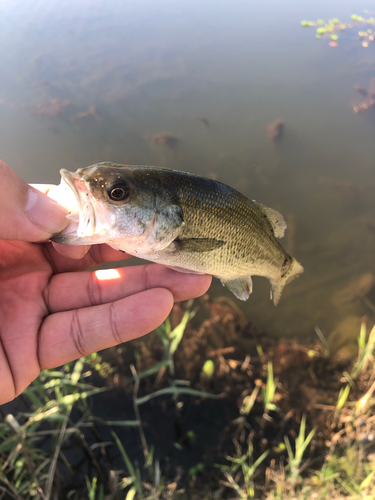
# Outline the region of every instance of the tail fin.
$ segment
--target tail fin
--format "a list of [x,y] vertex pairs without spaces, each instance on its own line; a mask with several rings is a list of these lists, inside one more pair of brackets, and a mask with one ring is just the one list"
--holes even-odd
[[271,280],[271,301],[272,299],[275,306],[276,306],[280,300],[281,294],[286,284],[290,282],[301,274],[303,273],[304,269],[301,265],[296,259],[292,257],[288,271],[281,277],[277,280]]

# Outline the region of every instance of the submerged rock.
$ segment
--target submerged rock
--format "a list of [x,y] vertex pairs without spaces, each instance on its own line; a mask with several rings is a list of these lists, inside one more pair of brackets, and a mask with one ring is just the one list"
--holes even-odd
[[52,117],[60,115],[65,109],[65,108],[71,104],[70,100],[57,98],[52,98],[48,100],[48,101],[37,106],[32,113],[33,116],[37,115],[44,116],[50,116]]
[[375,107],[375,77],[370,79],[369,89],[364,89],[357,85],[354,86],[355,90],[360,94],[365,97],[362,101],[353,104],[353,110],[355,113],[359,113]]
[[208,118],[203,116],[196,116],[196,119],[202,123],[206,128],[209,128],[210,126],[210,122]]
[[162,132],[149,136],[147,136],[147,140],[152,144],[160,145],[170,147],[168,148],[174,149],[177,145],[180,140],[180,138],[170,133],[166,132]]
[[285,125],[284,121],[280,119],[276,119],[271,123],[267,126],[267,130],[269,138],[273,140],[277,140],[282,138],[283,137]]

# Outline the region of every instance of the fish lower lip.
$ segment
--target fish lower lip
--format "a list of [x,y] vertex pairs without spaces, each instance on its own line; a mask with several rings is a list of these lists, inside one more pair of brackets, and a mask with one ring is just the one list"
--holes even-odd
[[90,200],[89,189],[84,179],[82,179],[80,175],[71,172],[65,169],[61,169],[60,172],[62,179],[72,191],[76,199],[79,216],[79,223],[76,236],[81,237],[89,236],[95,234],[95,215],[94,208]]
[[80,245],[91,244],[92,242],[91,238],[87,238],[87,242],[85,238],[81,238],[77,237],[77,233],[75,232],[71,234],[65,234],[63,233],[54,235],[51,239],[52,242],[61,244],[72,245]]
[[[51,239],[54,243],[67,244],[72,243],[74,239],[71,235],[63,234],[56,234],[58,235],[54,235]],[[77,244],[79,244],[78,241]]]

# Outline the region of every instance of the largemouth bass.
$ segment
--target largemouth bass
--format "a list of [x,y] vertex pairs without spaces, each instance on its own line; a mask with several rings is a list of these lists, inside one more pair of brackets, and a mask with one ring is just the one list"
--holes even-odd
[[137,257],[159,263],[183,272],[210,274],[218,278],[241,300],[247,300],[252,290],[252,275],[267,277],[271,284],[271,297],[277,306],[284,286],[303,272],[303,268],[294,258],[287,254],[277,240],[283,236],[286,225],[280,213],[251,200],[232,188],[220,182],[192,174],[163,168],[122,165],[104,162],[80,169],[74,173],[61,169],[61,184],[50,191],[49,196],[69,210],[71,222],[64,232],[54,237],[53,241],[72,245],[106,243],[112,247]]

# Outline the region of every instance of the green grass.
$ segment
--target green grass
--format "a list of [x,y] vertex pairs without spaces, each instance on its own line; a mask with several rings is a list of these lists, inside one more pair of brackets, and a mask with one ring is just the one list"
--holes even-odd
[[[132,384],[134,419],[108,420],[96,417],[91,406],[92,397],[110,388],[93,386],[92,375],[105,381],[115,370],[97,354],[70,363],[58,370],[45,370],[23,394],[31,406],[17,415],[7,414],[0,418],[0,499],[4,497],[19,500],[60,500],[68,494],[70,499],[108,500],[189,499],[209,500],[215,496],[200,490],[198,484],[212,484],[211,474],[202,460],[186,471],[188,485],[180,488],[178,476],[167,476],[152,444],[147,441],[142,418],[143,405],[157,398],[167,398],[178,408],[182,397],[201,398],[218,398],[216,394],[189,386],[189,382],[175,379],[175,354],[181,344],[187,324],[192,315],[190,302],[179,325],[173,329],[169,320],[157,331],[164,347],[164,358],[145,370],[138,373],[133,365],[128,384]],[[263,379],[249,380],[249,387],[238,404],[238,417],[232,423],[233,452],[226,455],[226,461],[217,465],[216,498],[227,498],[279,500],[289,498],[298,500],[340,498],[369,500],[375,498],[375,454],[369,452],[372,443],[362,437],[375,434],[374,410],[375,376],[374,348],[375,344],[375,327],[367,334],[366,325],[362,324],[358,339],[359,355],[352,369],[340,375],[335,401],[327,417],[331,438],[325,449],[313,452],[319,439],[316,430],[308,426],[309,412],[299,418],[296,413],[293,418],[295,432],[283,432],[278,443],[257,443],[258,434],[282,421],[280,401],[285,393],[282,378],[274,376],[274,365],[261,345],[257,347],[262,366]],[[120,439],[118,429],[131,427],[138,435],[144,460],[135,460],[128,444]],[[70,464],[67,453],[72,446],[81,449],[89,466],[84,473]],[[152,379],[161,370],[169,371],[163,386],[140,395],[140,384],[148,380],[152,388]],[[210,381],[215,379],[215,363],[207,359],[200,373],[200,380]],[[102,443],[98,426],[109,429],[110,441]],[[322,349],[316,348],[314,357],[329,358],[324,344]],[[117,452],[116,462],[105,454],[108,447]],[[197,434],[191,429],[189,443],[194,446]],[[97,443],[88,442],[87,431],[98,438]],[[96,446],[102,450],[101,454],[93,453]],[[183,447],[176,442],[176,448],[183,452]],[[75,485],[68,483],[69,476]],[[77,478],[83,474],[83,481]]]
[[[218,466],[223,473],[226,479],[224,483],[227,487],[235,491],[241,500],[251,499],[255,497],[254,475],[258,468],[266,458],[269,452],[267,450],[254,461],[253,452],[253,445],[250,437],[247,441],[247,447],[244,452],[243,449],[239,443],[235,442],[236,453],[235,456],[227,456],[227,459],[230,465],[224,465]],[[239,477],[237,473],[240,470],[242,474],[242,478],[239,482]]]
[[264,411],[266,415],[270,411],[276,411],[278,410],[277,406],[273,403],[275,395],[278,382],[278,379],[275,379],[273,373],[273,366],[271,361],[268,362],[268,371],[266,387],[262,390],[264,406]]

